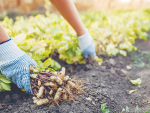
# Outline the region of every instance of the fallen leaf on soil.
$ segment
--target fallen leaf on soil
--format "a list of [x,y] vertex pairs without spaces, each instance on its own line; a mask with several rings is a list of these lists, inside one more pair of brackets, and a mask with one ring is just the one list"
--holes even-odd
[[0,110],[3,108],[0,104]]
[[87,98],[86,99],[92,102],[92,104],[96,106],[96,104],[92,101],[92,97],[90,96]]
[[131,66],[126,66],[127,69],[130,70],[132,69]]
[[92,104],[96,106],[95,102],[92,101]]
[[131,93],[135,92],[135,90],[131,90],[130,89],[129,94],[133,94]]
[[130,82],[134,85],[140,85],[142,82],[140,78],[139,78],[135,80],[130,80]]
[[124,109],[123,107],[122,112],[125,112],[125,108]]
[[86,97],[87,100],[92,101],[92,99],[90,95],[87,99]]
[[148,100],[143,100],[142,103],[148,103]]

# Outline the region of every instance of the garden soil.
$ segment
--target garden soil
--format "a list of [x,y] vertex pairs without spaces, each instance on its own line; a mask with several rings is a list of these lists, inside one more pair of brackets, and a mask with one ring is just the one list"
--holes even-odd
[[[139,113],[143,113],[150,108],[150,69],[146,68],[147,67],[142,68],[134,67],[133,66],[131,70],[129,70],[125,67],[130,64],[129,63],[133,62],[133,60],[129,55],[125,57],[119,55],[115,57],[113,56],[107,57],[109,56],[100,56],[104,59],[104,63],[100,66],[88,64],[84,65],[68,65],[63,62],[59,62],[66,67],[67,73],[72,78],[75,76],[84,81],[88,83],[85,90],[88,93],[84,95],[78,95],[79,99],[75,101],[71,102],[66,102],[61,105],[57,106],[49,105],[43,105],[39,107],[34,104],[32,98],[32,96],[23,92],[19,89],[18,89],[16,85],[12,84],[11,83],[12,88],[12,92],[1,92],[0,95],[0,103],[3,108],[0,111],[0,113],[26,113],[24,112],[33,113],[101,113],[101,105],[107,102],[106,109],[110,109],[110,113],[118,113],[124,110],[128,107],[130,113],[134,112],[136,107],[138,106],[138,109]],[[138,46],[139,49],[148,51],[149,49],[150,51],[150,45],[149,41],[145,42],[140,40],[137,40],[135,45]],[[133,80],[139,78],[141,78],[142,82],[142,84],[137,86],[131,84],[127,77],[127,76],[131,79]],[[136,90],[132,94],[128,94],[130,90]],[[90,97],[93,100],[89,100]]]

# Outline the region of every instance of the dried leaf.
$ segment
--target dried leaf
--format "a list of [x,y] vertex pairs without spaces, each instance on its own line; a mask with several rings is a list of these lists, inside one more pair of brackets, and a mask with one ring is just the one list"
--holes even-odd
[[131,93],[135,92],[135,90],[131,90],[130,89],[129,94],[133,94]]
[[135,80],[130,80],[131,83],[135,85],[140,85],[142,82],[140,78],[139,78]]
[[86,97],[87,100],[92,101],[92,99],[90,95],[87,99]]
[[3,109],[3,108],[0,104],[0,110]]
[[126,66],[127,69],[130,70],[133,68],[130,66]]

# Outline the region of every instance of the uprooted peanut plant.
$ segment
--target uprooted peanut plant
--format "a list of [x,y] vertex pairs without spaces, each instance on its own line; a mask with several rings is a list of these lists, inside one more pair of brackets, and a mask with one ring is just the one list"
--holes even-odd
[[[83,89],[84,82],[80,80],[75,80],[75,78],[73,79],[69,78],[69,76],[65,76],[65,68],[61,68],[63,69],[59,72],[50,72],[49,70],[41,71],[40,72],[34,67],[30,67],[31,83],[31,89],[32,87],[34,98],[33,96],[33,101],[36,105],[40,106],[44,104],[52,104],[57,105],[61,104],[66,101],[72,101],[76,100],[75,96],[78,94],[85,93],[84,88]],[[36,73],[35,75],[35,71],[36,69]]]

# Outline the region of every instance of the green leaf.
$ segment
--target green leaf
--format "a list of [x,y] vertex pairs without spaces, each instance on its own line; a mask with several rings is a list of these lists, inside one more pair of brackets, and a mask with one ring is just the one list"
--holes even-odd
[[7,79],[8,78],[3,77],[0,77],[0,81],[4,82],[5,83],[10,83],[12,82]]
[[54,67],[55,63],[54,59],[53,61],[52,59],[51,67]]
[[1,84],[4,90],[10,91],[11,89],[10,85],[5,83],[1,82]]
[[120,50],[119,53],[124,56],[127,56],[127,52],[123,50]]
[[64,36],[63,38],[68,41],[71,41],[71,38],[67,36]]
[[1,84],[1,81],[0,83],[0,93],[3,89],[3,88]]
[[69,42],[67,41],[61,41],[59,45],[60,46],[62,46],[66,44],[67,43]]
[[126,105],[126,112],[129,113],[129,109]]
[[105,103],[101,105],[101,111],[104,113],[110,113],[109,109],[105,109],[105,107],[107,103]]
[[138,105],[135,109],[135,113],[138,113]]
[[28,34],[31,34],[37,32],[37,27],[34,29],[32,28],[28,30]]
[[73,57],[74,56],[73,52],[69,50],[68,52],[67,50],[67,53],[69,57]]
[[101,110],[104,110],[107,103],[105,103],[101,105]]
[[145,112],[143,113],[150,113],[150,109]]
[[40,68],[44,66],[43,65],[42,61],[37,61],[38,65]]
[[31,47],[29,46],[19,46],[20,49],[24,51],[29,51]]
[[58,33],[54,36],[54,40],[61,40],[63,37],[63,33]]
[[23,34],[20,34],[14,37],[13,42],[18,45],[19,44],[26,38],[26,34],[25,33],[21,33]]
[[111,52],[113,56],[114,54],[114,56],[118,54],[119,50],[115,48],[115,50],[114,48]]
[[31,74],[29,75],[33,78],[38,78],[38,74]]
[[32,69],[33,73],[38,73],[40,71],[37,69]]
[[52,60],[53,59],[49,58],[48,59],[44,61],[43,66],[46,67],[50,66],[52,62]]
[[75,57],[74,55],[73,60],[73,62],[77,62],[79,59],[79,57]]
[[58,49],[58,52],[61,53],[62,53],[69,49],[69,44],[68,43]]
[[135,80],[130,80],[130,82],[134,85],[140,85],[142,82],[140,78],[139,78]]
[[46,33],[45,30],[43,30],[37,23],[36,25],[39,29],[41,32],[45,34]]
[[61,68],[61,65],[57,62],[55,60],[55,65],[54,69],[57,70]]

